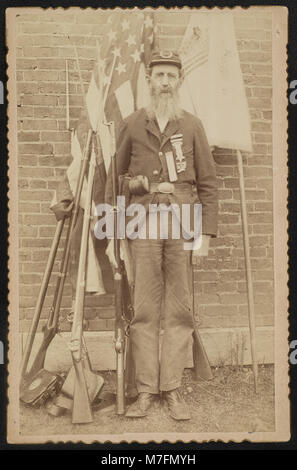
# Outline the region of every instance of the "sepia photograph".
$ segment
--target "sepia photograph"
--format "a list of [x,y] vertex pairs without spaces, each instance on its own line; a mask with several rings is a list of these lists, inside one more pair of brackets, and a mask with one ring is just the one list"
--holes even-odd
[[265,442],[290,440],[288,356],[287,159],[287,8],[276,6],[254,6],[247,8],[114,8],[7,8],[6,13],[7,73],[8,78],[9,260],[8,443],[80,442],[87,443],[210,442]]

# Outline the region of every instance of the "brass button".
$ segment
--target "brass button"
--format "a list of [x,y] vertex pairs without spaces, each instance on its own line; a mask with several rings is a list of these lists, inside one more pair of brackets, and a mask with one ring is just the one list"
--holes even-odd
[[153,173],[153,175],[158,175],[159,173],[159,171],[158,170],[154,170]]
[[163,153],[161,152],[159,152],[159,157],[162,157],[163,155]]

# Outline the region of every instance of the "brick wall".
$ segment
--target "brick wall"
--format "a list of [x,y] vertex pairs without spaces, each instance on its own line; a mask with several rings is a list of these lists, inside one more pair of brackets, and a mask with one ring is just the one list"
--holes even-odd
[[[18,18],[17,49],[18,132],[19,163],[20,305],[21,329],[27,330],[32,316],[56,224],[49,207],[57,182],[70,162],[70,135],[66,129],[65,94],[65,59],[69,58],[70,86],[71,126],[75,126],[83,102],[75,62],[75,44],[79,55],[85,89],[88,84],[96,55],[96,40],[100,39],[106,28],[106,12],[73,9],[22,14]],[[255,300],[257,326],[273,325],[273,228],[272,205],[272,110],[271,13],[269,9],[256,7],[245,10],[234,10],[235,30],[252,123],[253,153],[244,155],[244,167]],[[201,260],[195,279],[197,315],[203,327],[219,327],[244,326],[248,325],[246,287],[240,209],[238,176],[235,153],[220,148],[215,154],[219,187],[219,236],[211,242],[210,256]],[[156,16],[160,29],[160,47],[178,47],[185,29],[189,13],[158,11]],[[99,298],[87,297],[86,316],[89,330],[113,329],[113,299],[110,294]],[[42,317],[46,318],[53,298],[54,277],[50,284]],[[62,305],[62,316],[69,311],[71,296],[70,286],[66,283],[64,299]],[[61,254],[60,248],[54,272],[56,272]],[[62,320],[62,329],[69,329],[68,323]]]

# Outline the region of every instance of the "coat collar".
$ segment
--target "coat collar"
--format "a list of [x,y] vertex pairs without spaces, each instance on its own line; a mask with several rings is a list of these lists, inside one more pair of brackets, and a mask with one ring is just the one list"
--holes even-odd
[[[164,131],[164,137],[162,141],[161,147],[162,147],[167,143],[171,136],[177,132],[180,128],[180,120],[171,120],[173,121],[169,121]],[[158,127],[158,125],[155,119],[148,116],[147,112],[145,112],[146,116],[146,128],[150,133],[154,135],[160,140],[160,131]]]

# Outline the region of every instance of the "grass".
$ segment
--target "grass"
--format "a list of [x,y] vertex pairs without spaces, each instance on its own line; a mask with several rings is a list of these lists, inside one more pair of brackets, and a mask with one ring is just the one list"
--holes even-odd
[[[93,422],[89,424],[72,425],[70,412],[58,417],[53,417],[48,414],[45,407],[35,409],[21,405],[20,412],[20,427],[22,436],[65,434],[69,435],[86,434],[98,435],[98,441],[103,434],[140,433],[201,433],[274,431],[274,371],[273,366],[259,366],[258,393],[254,392],[253,374],[250,367],[240,367],[224,366],[213,369],[214,377],[213,381],[194,381],[191,370],[186,370],[183,379],[182,392],[191,413],[191,420],[178,422],[169,417],[166,405],[162,403],[153,409],[148,417],[137,419],[130,419],[116,415],[114,403],[102,410],[98,409],[93,409]],[[101,373],[105,378],[104,392],[115,391],[115,375],[113,371]]]

